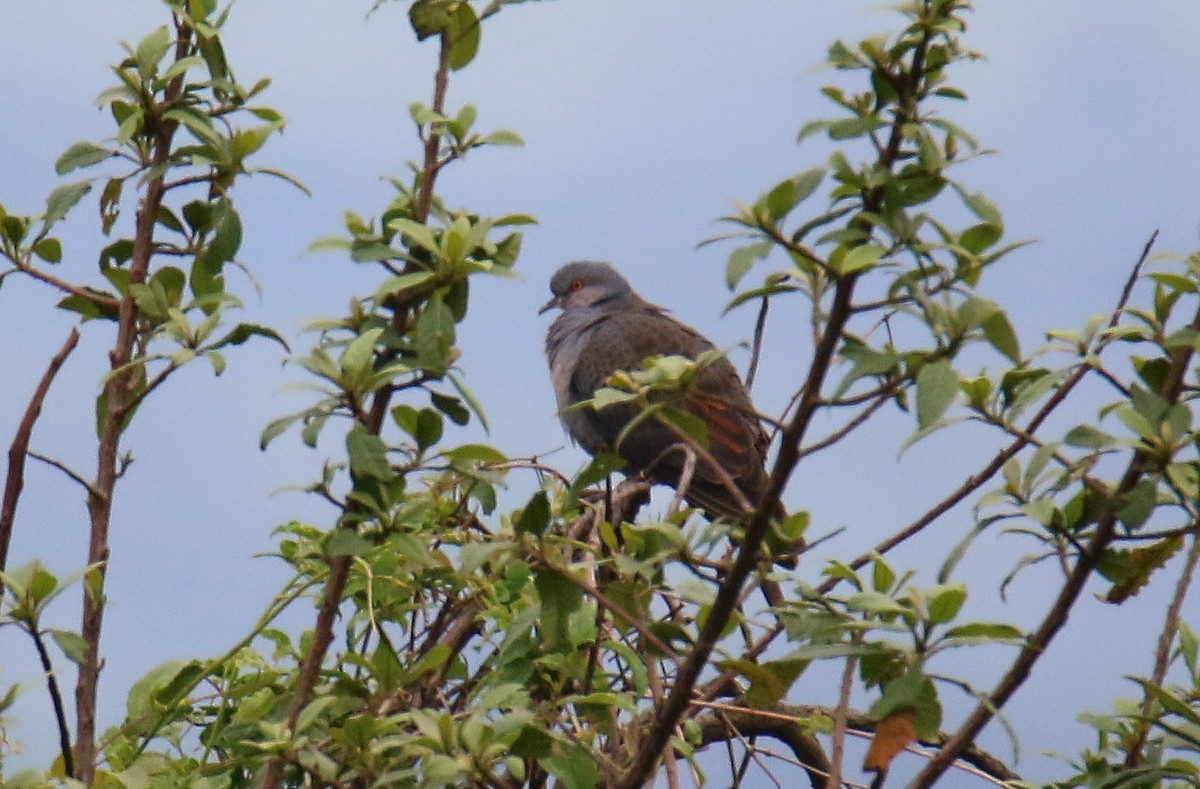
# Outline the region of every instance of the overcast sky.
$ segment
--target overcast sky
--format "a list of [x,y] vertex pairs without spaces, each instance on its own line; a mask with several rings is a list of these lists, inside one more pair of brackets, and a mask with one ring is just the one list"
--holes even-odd
[[[486,25],[479,59],[452,79],[449,105],[477,104],[480,127],[518,130],[526,147],[478,151],[439,183],[447,203],[485,214],[532,213],[540,223],[528,231],[517,280],[478,281],[461,341],[468,384],[483,397],[494,429],[489,440],[516,457],[564,447],[541,354],[547,278],[565,260],[588,257],[614,261],[641,291],[728,348],[750,336],[754,314],[744,309],[722,317],[724,248],[695,246],[723,229],[716,219],[790,174],[822,163],[828,147],[794,142],[802,122],[832,113],[818,90],[831,75],[817,68],[830,41],[894,29],[896,19],[869,1],[559,0],[509,8]],[[1200,61],[1195,48],[1200,6],[1192,0],[1138,3],[1053,0],[1035,4],[981,1],[966,42],[987,56],[952,77],[972,101],[942,110],[996,152],[955,173],[1000,204],[1012,239],[1035,239],[984,284],[986,293],[1010,309],[1028,348],[1050,327],[1074,325],[1109,308],[1147,236],[1160,228],[1159,250],[1195,248],[1200,214]],[[291,434],[261,454],[257,435],[267,420],[307,402],[285,386],[303,377],[266,343],[230,352],[228,373],[215,382],[205,365],[186,371],[141,410],[126,443],[137,459],[118,492],[104,651],[103,724],[118,720],[131,681],[160,661],[217,653],[246,630],[285,575],[277,562],[251,556],[272,546],[271,528],[295,516],[327,525],[329,512],[299,494],[272,492],[313,479],[337,439],[313,454]],[[418,152],[406,106],[429,100],[433,47],[414,43],[400,2],[366,18],[370,0],[240,0],[227,27],[226,48],[242,82],[274,78],[263,100],[285,113],[289,129],[267,146],[259,162],[286,169],[312,188],[311,198],[270,179],[254,178],[234,192],[247,232],[240,258],[264,285],[261,302],[244,281],[245,319],[274,324],[302,351],[311,338],[299,332],[307,318],[339,314],[351,294],[371,289],[374,273],[304,250],[314,238],[338,232],[343,209],[376,216],[389,198],[384,175],[402,175]],[[64,0],[7,0],[0,54],[0,201],[12,212],[36,212],[55,181],[53,161],[70,143],[111,135],[110,119],[94,107],[121,49],[167,19],[158,2],[81,3]],[[786,497],[791,507],[811,509],[820,531],[848,527],[822,556],[853,557],[921,512],[985,458],[991,442],[929,441],[896,458],[911,421],[888,417],[843,448],[800,469]],[[1087,600],[1008,714],[1025,737],[1021,771],[1045,780],[1066,770],[1037,751],[1074,752],[1091,741],[1075,712],[1107,710],[1112,695],[1134,691],[1120,676],[1148,672],[1161,603],[1151,593],[1117,610]],[[0,443],[6,446],[36,379],[72,324],[46,289],[9,278],[0,293]],[[29,468],[9,566],[40,556],[60,575],[80,567],[86,550],[86,519],[78,489],[36,463]],[[93,404],[110,336],[94,324],[57,383],[32,444],[90,474]],[[1014,586],[1007,605],[994,599],[998,578],[1030,545],[1002,539],[963,571],[981,615],[1029,624],[1041,613],[1053,579],[1033,573]],[[30,647],[13,632],[0,631],[0,684],[29,683],[12,737],[25,743],[30,764],[45,764],[55,742]],[[797,382],[809,349],[777,315],[756,400],[763,411],[779,412]],[[95,281],[95,200],[87,199],[64,231],[66,276]],[[895,560],[923,568],[972,523],[964,509]],[[549,457],[570,473],[584,457],[569,447]],[[824,685],[800,682],[805,701],[832,701]],[[57,607],[62,626],[73,626],[75,594]],[[992,727],[987,744],[1007,756],[1004,738]],[[973,680],[990,687],[995,673],[975,672]]]

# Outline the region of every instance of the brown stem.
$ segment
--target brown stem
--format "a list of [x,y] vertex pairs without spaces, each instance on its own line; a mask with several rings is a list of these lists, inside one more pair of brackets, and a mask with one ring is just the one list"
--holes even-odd
[[[836,278],[830,308],[814,351],[814,357],[800,392],[795,414],[783,432],[780,450],[772,471],[768,487],[747,525],[741,546],[732,567],[722,583],[691,654],[682,666],[670,695],[654,716],[647,738],[625,776],[616,783],[617,789],[636,789],[648,780],[672,731],[686,711],[697,681],[726,623],[736,608],[743,586],[757,564],[759,551],[770,524],[770,515],[778,507],[782,491],[800,459],[800,444],[822,400],[821,391],[839,341],[849,318],[857,276],[851,274]],[[890,170],[898,161],[905,126],[914,119],[924,73],[924,58],[933,34],[928,28],[912,52],[910,80],[897,105],[887,148],[879,155],[878,166]],[[862,213],[871,214],[878,211],[884,198],[883,190],[877,188],[863,195]],[[870,229],[860,216],[851,222]]]
[[[8,462],[3,499],[0,503],[0,571],[6,570],[8,552],[10,547],[17,505],[23,488],[25,462],[33,427],[40,414],[46,396],[54,378],[76,345],[80,336],[77,328],[72,328],[66,340],[60,349],[52,358],[30,400],[8,451]],[[0,596],[5,589],[0,581]]]
[[842,782],[845,748],[845,739],[848,726],[850,695],[852,689],[857,659],[855,655],[848,655],[845,659],[840,685],[838,705],[834,712],[829,774],[825,786],[829,789],[837,789]]
[[[94,777],[96,750],[95,744],[96,704],[101,663],[99,649],[105,600],[103,592],[109,548],[108,538],[115,485],[120,475],[120,443],[127,417],[136,401],[139,377],[137,366],[132,364],[138,337],[138,310],[129,287],[118,305],[117,336],[109,355],[111,374],[105,384],[106,409],[97,451],[97,474],[87,501],[90,525],[87,565],[94,567],[85,579],[81,631],[85,646],[75,690],[77,720],[75,754],[76,778],[85,784],[91,785]],[[129,270],[129,285],[141,284],[147,279],[154,250],[154,232],[156,220],[165,192],[164,183],[165,169],[177,123],[161,122],[153,142],[153,153],[145,169],[160,173],[150,180],[136,215],[132,255]],[[191,28],[177,15],[175,25],[177,34],[174,57],[176,62],[187,56],[191,48]],[[181,74],[167,85],[160,107],[169,107],[177,100],[184,88]]]

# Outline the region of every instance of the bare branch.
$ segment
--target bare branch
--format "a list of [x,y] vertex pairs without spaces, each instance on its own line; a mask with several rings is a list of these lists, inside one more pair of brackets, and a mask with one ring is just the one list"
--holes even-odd
[[[28,404],[8,452],[8,462],[3,499],[0,505],[0,571],[5,569],[12,536],[17,505],[23,488],[25,461],[34,425],[39,416],[49,388],[58,372],[76,346],[80,335],[76,328],[72,328],[60,349],[51,359]],[[4,585],[0,582],[0,594]]]

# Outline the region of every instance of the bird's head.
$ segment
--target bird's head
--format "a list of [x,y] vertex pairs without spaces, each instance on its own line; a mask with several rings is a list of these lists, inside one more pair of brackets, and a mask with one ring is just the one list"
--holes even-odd
[[592,307],[633,293],[631,286],[625,278],[605,261],[572,261],[560,268],[551,278],[550,287],[552,297],[539,311],[539,315],[553,308],[567,309],[582,307]]

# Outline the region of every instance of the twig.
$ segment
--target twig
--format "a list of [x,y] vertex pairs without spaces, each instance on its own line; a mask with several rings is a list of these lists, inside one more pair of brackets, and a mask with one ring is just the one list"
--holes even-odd
[[[721,712],[744,733],[769,736],[789,745],[810,777],[814,789],[824,788],[831,769],[819,742],[809,731],[811,718],[834,716],[835,710],[823,705],[795,705],[779,704],[767,709],[715,702],[693,702],[694,706]],[[996,757],[972,744],[952,766],[1001,786],[1021,778]],[[848,708],[846,734],[869,739],[873,734],[876,722],[871,720],[861,711]],[[717,742],[727,737],[722,720],[714,716],[699,716],[695,721],[700,727],[703,745]],[[928,759],[932,754],[924,749],[911,746],[905,749]],[[922,740],[921,745],[932,744]]]
[[[3,499],[0,505],[0,572],[5,569],[12,536],[17,505],[23,488],[25,460],[34,425],[40,414],[46,395],[55,376],[77,344],[80,334],[74,326],[59,351],[52,357],[27,406],[8,453],[8,462]],[[0,582],[0,594],[3,594],[4,585]]]
[[116,309],[119,304],[119,300],[88,288],[75,285],[28,265],[13,261],[18,270],[63,292],[92,302],[98,305],[112,309]]
[[840,684],[838,705],[834,711],[829,778],[827,784],[830,789],[835,789],[841,784],[844,764],[845,738],[847,730],[850,698],[857,659],[855,655],[846,655]]
[[762,296],[761,305],[756,320],[750,358],[745,379],[746,390],[751,390],[755,380],[764,336],[765,326],[770,301],[768,296]]
[[54,458],[32,450],[27,450],[27,456],[43,463],[57,469],[73,481],[80,485],[91,495],[104,495],[87,480],[64,463]]
[[850,433],[865,422],[892,397],[890,393],[880,394],[880,395],[866,407],[847,422],[840,428],[831,433],[824,438],[802,448],[800,452],[801,459],[838,443]]
[[[674,494],[666,512],[667,518],[678,512],[683,504],[687,491],[691,484],[696,468],[696,454],[689,445],[682,444],[674,444],[658,457],[660,459],[672,450],[677,448],[684,456],[684,462]],[[659,462],[656,460],[652,467]]]

